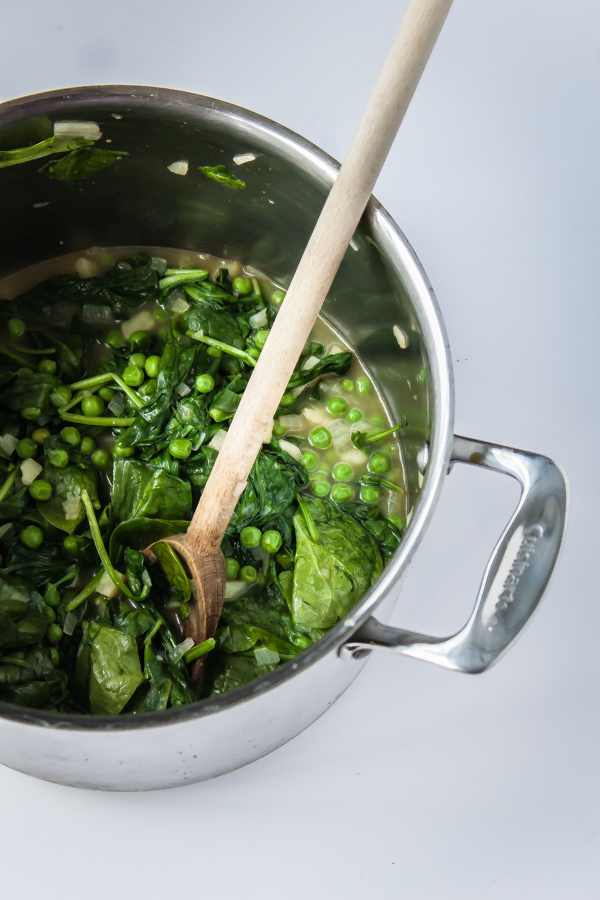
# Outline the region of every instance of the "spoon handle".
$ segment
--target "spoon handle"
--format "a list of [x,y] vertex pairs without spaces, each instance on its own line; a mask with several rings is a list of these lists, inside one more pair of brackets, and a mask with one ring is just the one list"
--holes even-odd
[[279,403],[373,189],[375,183],[450,8],[453,0],[412,0],[379,77],[339,173],[327,199],[230,427],[196,510],[186,537],[187,543],[207,552],[218,548]]

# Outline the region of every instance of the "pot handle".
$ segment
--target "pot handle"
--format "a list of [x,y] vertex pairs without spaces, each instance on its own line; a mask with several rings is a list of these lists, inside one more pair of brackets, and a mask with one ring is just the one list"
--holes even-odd
[[520,483],[522,491],[519,503],[493,552],[486,569],[472,615],[462,630],[449,638],[436,638],[388,626],[370,617],[339,651],[343,658],[360,658],[372,649],[381,648],[425,660],[446,668],[473,674],[482,672],[494,663],[516,637],[536,609],[556,564],[566,523],[567,492],[565,480],[558,466],[546,457],[502,446],[455,436],[450,462],[461,462],[510,475]]

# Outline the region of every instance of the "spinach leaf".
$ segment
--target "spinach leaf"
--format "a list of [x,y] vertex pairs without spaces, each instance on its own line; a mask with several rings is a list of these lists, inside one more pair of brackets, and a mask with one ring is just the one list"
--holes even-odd
[[[213,339],[242,350],[245,348],[245,341],[236,318],[230,311],[221,308],[217,309],[205,302],[200,302],[181,315],[181,326],[184,331],[200,332]],[[204,290],[210,283],[198,286],[199,291]]]
[[353,432],[351,436],[352,443],[359,449],[369,454],[371,451],[368,445],[383,439],[393,434],[408,423],[405,417],[403,421],[386,429],[375,432]]
[[169,544],[162,542],[157,542],[152,547],[152,551],[156,557],[164,573],[169,584],[171,597],[181,603],[187,603],[191,597],[191,584],[180,558],[173,548]]
[[160,539],[185,532],[190,524],[188,520],[167,521],[155,518],[137,517],[120,523],[111,533],[110,542],[110,556],[114,564],[118,564],[121,558],[123,548],[127,546],[135,550],[142,550]]
[[27,584],[25,580],[20,577],[0,577],[0,647],[5,649],[22,647],[26,645],[36,644],[43,638],[51,618],[50,610],[43,601],[41,595]]
[[0,392],[0,404],[13,411],[18,412],[27,408],[31,409],[36,408],[45,413],[51,412],[53,408],[50,403],[49,398],[55,383],[55,379],[52,375],[34,372],[20,372],[6,389]]
[[32,583],[42,586],[51,581],[58,581],[65,572],[65,557],[60,546],[47,540],[38,548],[34,550],[24,546],[19,540],[15,540],[12,544],[7,555],[6,565],[3,571],[4,575],[25,572]]
[[29,499],[28,488],[24,487],[10,495],[0,502],[0,523],[17,519],[22,515],[28,505]]
[[308,475],[304,466],[282,451],[273,447],[262,448],[252,468],[247,485],[239,499],[227,531],[228,535],[239,532],[245,527],[250,525],[262,528],[282,515],[293,502],[297,491],[308,484]]
[[[220,622],[221,626],[238,627],[247,626],[254,631],[269,635],[298,652],[308,646],[311,642],[303,632],[299,631],[295,624],[285,599],[275,584],[271,582],[259,591],[246,594],[237,599],[229,600],[224,604]],[[290,655],[295,653],[291,648]],[[274,645],[271,649],[277,649]]]
[[309,369],[302,369],[293,374],[288,384],[288,391],[304,385],[323,375],[332,373],[340,375],[346,374],[350,367],[352,360],[352,352],[343,352],[326,356]]
[[207,166],[199,167],[199,170],[209,178],[213,180],[226,185],[232,188],[239,189],[243,189],[246,187],[246,183],[236,178],[228,170],[224,165],[219,165],[214,167]]
[[385,563],[389,560],[399,545],[401,538],[401,531],[390,520],[383,516],[378,506],[370,507],[356,501],[350,501],[343,504],[342,508],[344,512],[352,516],[370,533],[377,543]]
[[8,150],[0,150],[0,168],[3,168],[39,159],[55,153],[62,153],[92,145],[93,141],[79,137],[68,137],[52,136],[31,146]]
[[56,353],[51,357],[57,364],[57,373],[61,380],[66,383],[76,381],[80,376],[83,370],[84,341],[81,335],[73,332],[66,332],[61,334],[44,332],[39,338],[35,332],[33,337],[40,340],[43,347],[55,347]]
[[[52,485],[53,491],[51,499],[47,501],[36,501],[37,508],[46,521],[68,534],[72,534],[86,517],[83,503],[81,497],[83,491],[87,491],[95,507],[99,507],[95,469],[91,467],[80,468],[71,464],[64,468],[58,468],[47,462],[41,476]],[[78,498],[79,503],[74,502]]]
[[[331,503],[312,499],[305,500],[312,523],[300,512],[294,518],[296,545],[292,606],[292,615],[297,626],[304,628],[329,628],[350,610],[381,573],[383,566],[377,546],[370,534],[350,516],[340,512]],[[311,535],[313,522],[317,533],[317,540]]]
[[207,696],[212,697],[217,696],[245,685],[276,668],[277,664],[259,665],[253,655],[247,656],[237,654],[217,653],[211,661],[210,674],[211,685]]
[[65,182],[85,178],[130,155],[123,151],[115,151],[92,147],[82,147],[75,150],[57,160],[50,161],[43,165],[38,171],[52,179]]
[[183,519],[190,517],[192,501],[190,484],[181,479],[171,475],[163,469],[157,469],[139,459],[115,459],[113,479],[112,508],[119,521],[142,518]]
[[84,621],[82,625],[83,633],[77,659],[77,677],[80,689],[88,695],[91,712],[96,715],[115,715],[121,712],[144,679],[135,642],[129,635],[115,628],[90,621]]
[[57,670],[48,655],[48,651],[40,648],[35,648],[24,651],[10,652],[10,655],[0,656],[0,700],[31,708],[41,708],[54,707],[68,695],[67,675]]

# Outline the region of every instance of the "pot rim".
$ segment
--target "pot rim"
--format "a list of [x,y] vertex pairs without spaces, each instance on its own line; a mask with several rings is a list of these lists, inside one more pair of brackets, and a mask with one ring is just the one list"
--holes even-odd
[[[433,513],[449,463],[453,435],[454,387],[449,344],[438,303],[425,271],[404,234],[381,204],[372,196],[363,214],[392,268],[402,272],[420,328],[426,357],[429,364],[431,432],[428,461],[420,496],[400,545],[378,580],[349,615],[334,626],[327,634],[296,657],[256,681],[211,700],[203,700],[182,707],[131,716],[98,716],[47,712],[0,702],[0,717],[17,722],[69,731],[126,731],[178,723],[208,716],[241,704],[269,690],[312,665],[346,641],[371,615],[384,595],[399,578],[420,542]],[[198,94],[165,88],[130,85],[94,85],[69,88],[29,95],[0,103],[0,126],[50,112],[53,108],[102,105],[111,100],[119,110],[135,104],[151,110],[158,100],[162,111],[204,110],[206,119],[224,122],[236,120],[254,140],[282,153],[328,188],[333,184],[340,166],[336,160],[311,142],[284,126],[242,107]]]

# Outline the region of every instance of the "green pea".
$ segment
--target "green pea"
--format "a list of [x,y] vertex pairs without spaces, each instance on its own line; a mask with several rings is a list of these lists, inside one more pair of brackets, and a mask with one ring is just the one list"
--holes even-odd
[[118,440],[115,443],[113,452],[116,458],[126,458],[130,457],[135,454],[134,448],[124,445]]
[[56,614],[54,610],[50,607],[49,607],[46,613],[47,620],[51,623],[55,621],[56,619]]
[[72,557],[77,557],[79,553],[79,544],[77,540],[74,536],[70,535],[65,538],[63,542],[63,548],[64,552],[68,555]]
[[281,437],[286,433],[287,429],[277,421],[275,421],[273,427],[273,435],[277,437]]
[[122,374],[123,381],[128,385],[134,387],[140,386],[144,380],[144,371],[140,368],[134,365],[127,365]]
[[139,352],[132,355],[129,360],[130,364],[139,368],[144,368],[147,360],[146,354]]
[[52,495],[53,490],[51,484],[45,480],[37,479],[29,486],[29,493],[34,500],[45,501],[49,500]]
[[50,436],[50,432],[45,428],[36,428],[32,433],[32,438],[35,442],[42,445],[46,438]]
[[106,335],[105,342],[108,346],[116,349],[124,346],[126,342],[123,334],[119,331],[111,331]]
[[148,399],[152,397],[156,391],[157,383],[157,379],[151,378],[144,382],[138,390],[138,394],[144,399]]
[[57,364],[54,360],[50,359],[42,359],[38,365],[38,371],[43,374],[54,374],[57,369]]
[[324,426],[318,426],[310,432],[308,437],[309,441],[313,447],[324,449],[330,446],[332,438],[330,433]]
[[202,393],[206,393],[210,392],[214,389],[215,383],[214,378],[209,374],[201,374],[196,377],[195,383],[195,387],[198,392]]
[[160,324],[163,324],[167,322],[169,318],[168,313],[162,308],[158,307],[151,313],[155,321]]
[[240,537],[242,545],[246,548],[255,548],[259,546],[261,542],[261,532],[258,528],[251,526],[247,526],[241,531]]
[[10,337],[16,339],[21,337],[25,332],[26,328],[25,324],[21,319],[15,318],[11,318],[8,322],[8,333]]
[[33,374],[33,369],[29,367],[22,367],[18,369],[17,370],[17,375],[26,375]]
[[317,496],[322,497],[328,494],[330,489],[330,486],[328,482],[320,480],[316,480],[312,485],[313,493]]
[[271,301],[275,306],[280,306],[285,298],[286,292],[282,290],[276,290],[271,297]]
[[327,405],[327,410],[333,415],[337,415],[342,414],[346,412],[348,408],[348,403],[342,398],[333,396],[328,402]]
[[141,351],[147,349],[150,344],[150,337],[148,333],[142,330],[137,330],[129,338],[129,346],[136,351]]
[[293,393],[289,392],[285,392],[280,401],[280,406],[287,407],[293,405],[296,399]]
[[366,485],[361,488],[360,493],[360,499],[365,503],[375,503],[379,498],[379,492],[375,488],[371,486]]
[[353,408],[348,413],[346,417],[349,422],[353,424],[359,421],[363,418],[363,414],[359,409]]
[[369,467],[370,471],[376,474],[384,474],[389,471],[391,464],[389,457],[383,454],[374,454],[369,461]]
[[233,279],[233,288],[236,293],[240,295],[246,295],[252,292],[253,288],[252,282],[249,278],[245,277],[237,277]]
[[353,488],[345,484],[335,484],[331,490],[331,498],[337,502],[345,502],[352,499],[354,495]]
[[71,426],[67,426],[60,431],[60,435],[63,441],[68,444],[75,447],[80,443],[81,437],[80,431],[76,428]]
[[222,350],[220,348],[209,346],[206,351],[207,356],[214,358],[221,358],[223,354]]
[[41,413],[41,408],[35,407],[28,407],[21,410],[21,416],[27,420],[31,421],[37,418]]
[[36,549],[40,547],[43,541],[43,533],[41,529],[34,525],[29,525],[21,532],[20,537],[21,543],[29,549]]
[[100,448],[95,450],[92,454],[92,462],[99,468],[106,468],[110,463],[111,459],[110,455],[107,450]]
[[372,384],[370,379],[364,376],[360,376],[355,380],[355,385],[357,393],[364,395],[370,393],[372,388]]
[[376,427],[383,427],[385,423],[385,419],[381,414],[377,413],[373,413],[371,416],[371,420],[372,424]]
[[82,412],[85,416],[94,417],[101,416],[104,410],[104,402],[99,396],[93,395],[83,399],[81,403],[81,408]]
[[62,639],[63,635],[63,630],[58,624],[53,623],[48,626],[46,633],[46,640],[51,644],[58,643]]
[[240,565],[238,561],[234,558],[226,558],[226,576],[228,580],[232,580],[236,579],[240,569]]
[[50,453],[48,458],[51,465],[57,468],[64,468],[68,466],[69,462],[69,455],[67,451],[63,449],[56,449]]
[[249,347],[247,351],[248,355],[252,358],[256,360],[260,357],[260,349],[256,347]]
[[190,456],[192,449],[192,442],[187,439],[176,439],[171,441],[168,448],[172,457],[179,459],[186,459]]
[[16,447],[17,455],[23,460],[35,457],[38,451],[38,446],[36,442],[30,438],[25,438],[20,440]]
[[265,329],[257,332],[254,337],[254,341],[256,346],[261,350],[265,345],[267,340],[270,333],[270,329]]
[[268,530],[263,533],[261,540],[261,546],[270,553],[276,553],[280,548],[282,544],[282,536],[277,530]]
[[342,482],[346,482],[351,480],[353,476],[353,471],[350,465],[346,463],[341,462],[336,464],[333,468],[333,474],[336,481]]
[[44,596],[44,602],[49,606],[55,608],[59,606],[61,601],[61,596],[57,589],[53,584],[49,584],[46,589]]
[[115,395],[115,390],[109,387],[105,386],[99,389],[97,393],[100,398],[107,403],[110,403],[114,399]]
[[393,514],[389,514],[387,517],[388,520],[400,530],[402,530],[404,526],[404,520],[401,516]]
[[354,391],[354,382],[350,379],[344,379],[342,382],[342,386],[345,391],[350,393]]
[[72,397],[72,392],[70,388],[64,385],[56,385],[53,389],[50,395],[50,400],[53,406],[58,407],[64,406],[68,404]]
[[90,456],[95,450],[97,445],[95,441],[92,437],[86,436],[82,438],[80,447],[81,453],[85,456]]
[[318,458],[316,454],[312,451],[303,451],[301,460],[306,469],[310,472],[315,471],[318,465]]
[[60,655],[58,651],[55,647],[50,647],[48,651],[50,660],[55,667],[59,665],[60,661]]
[[156,378],[159,374],[161,363],[161,357],[157,355],[153,355],[147,358],[144,366],[146,374],[150,378]]
[[257,571],[255,567],[250,565],[246,565],[241,568],[240,573],[240,578],[244,581],[250,583],[254,583],[257,579]]

